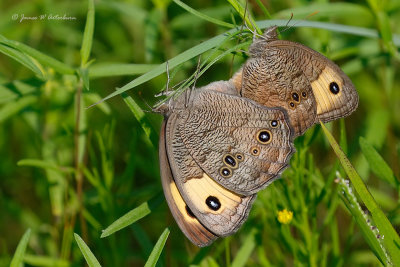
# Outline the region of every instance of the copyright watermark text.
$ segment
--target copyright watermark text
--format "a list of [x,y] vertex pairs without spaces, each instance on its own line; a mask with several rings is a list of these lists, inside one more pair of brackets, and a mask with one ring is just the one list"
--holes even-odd
[[52,20],[57,21],[73,21],[77,20],[77,18],[73,16],[70,16],[66,14],[61,15],[59,14],[43,14],[34,16],[30,16],[23,14],[16,14],[18,13],[11,15],[12,20],[16,21],[20,23],[27,21],[41,21],[45,20],[52,21]]

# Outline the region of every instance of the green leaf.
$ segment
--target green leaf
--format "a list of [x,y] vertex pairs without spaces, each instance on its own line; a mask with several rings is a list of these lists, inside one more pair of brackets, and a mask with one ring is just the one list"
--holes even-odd
[[36,76],[40,79],[44,80],[44,73],[42,70],[43,68],[36,62],[35,62],[28,56],[15,49],[3,44],[0,44],[0,52],[12,58],[27,68],[34,72]]
[[153,64],[133,64],[113,63],[101,63],[97,64],[94,64],[89,67],[89,78],[98,78],[114,76],[118,76],[133,75],[142,74],[150,71],[159,65]]
[[25,96],[34,94],[43,83],[37,79],[33,80],[26,81],[28,82],[16,80],[9,83],[0,85],[0,104],[2,104],[12,102],[20,98]]
[[394,175],[394,174],[392,170],[387,164],[385,161],[375,149],[365,138],[361,137],[360,136],[359,143],[363,154],[367,160],[371,169],[376,176],[383,180],[384,180],[396,188],[399,188],[399,182]]
[[150,122],[150,121],[146,115],[146,114],[135,101],[134,99],[125,93],[123,93],[122,96],[125,102],[134,115],[136,119],[140,124],[146,135],[149,139],[150,140],[152,145],[156,148],[158,144],[158,134]]
[[88,90],[90,89],[89,83],[90,85],[89,78],[89,70],[86,68],[79,68],[78,72],[82,80],[84,87],[85,88]]
[[170,231],[167,227],[160,236],[149,257],[147,261],[146,262],[145,267],[154,267],[156,264],[161,254],[165,244],[169,235]]
[[366,118],[366,124],[365,139],[372,145],[378,149],[380,149],[384,143],[387,137],[387,130],[379,131],[375,129],[388,129],[390,122],[390,112],[386,109],[381,109],[375,108],[371,110]]
[[256,229],[254,228],[248,235],[245,240],[243,244],[237,253],[235,258],[232,263],[232,267],[240,267],[245,266],[255,247],[256,243],[255,241]]
[[94,0],[88,0],[88,9],[86,23],[82,42],[82,46],[80,51],[81,55],[81,67],[85,67],[85,66],[89,59],[92,46],[93,39],[93,35],[95,22],[94,23],[95,13]]
[[19,166],[28,166],[52,170],[62,173],[64,172],[69,173],[75,173],[75,169],[76,168],[59,166],[53,162],[49,162],[44,160],[36,159],[23,159],[17,162],[18,167]]
[[16,100],[18,101],[8,103],[1,108],[0,111],[0,123],[4,121],[10,117],[16,114],[25,108],[29,107],[31,105],[37,101],[37,97],[35,96],[27,96]]
[[24,234],[18,245],[10,264],[10,267],[18,267],[22,266],[23,262],[23,257],[24,259],[26,249],[30,238],[31,233],[31,229],[28,229]]
[[[191,13],[186,12],[175,17],[171,19],[169,27],[174,30],[188,30],[195,29],[199,27],[204,27],[207,21],[202,18]],[[197,9],[196,11],[203,14],[207,14],[207,16],[215,18],[219,18],[219,21],[223,21],[221,20],[227,18],[232,14],[232,10],[230,5],[219,5],[217,6],[211,6],[207,8]]]
[[149,201],[142,203],[141,205],[134,209],[130,211],[115,221],[109,226],[104,230],[102,231],[101,238],[107,237],[108,236],[120,230],[141,219],[151,213],[151,211],[155,209],[163,200],[164,198],[162,193],[161,192],[154,197],[154,198]]
[[98,267],[102,266],[100,264],[90,249],[78,234],[74,233],[74,236],[77,243],[81,252],[83,255],[89,267]]
[[210,22],[217,25],[229,28],[233,28],[235,27],[233,24],[227,23],[211,17],[207,16],[207,15],[197,11],[179,0],[173,0],[176,4],[180,6],[187,11],[192,14],[202,19]]
[[337,176],[339,188],[338,192],[343,201],[343,202],[354,218],[361,231],[364,238],[376,255],[381,262],[384,263],[388,261],[386,254],[386,252],[380,243],[384,241],[378,238],[377,237],[375,231],[371,226],[372,226],[367,214],[363,212],[352,189],[349,184],[348,181],[342,178],[338,172]]
[[[86,92],[83,94],[84,102],[85,103],[95,103],[101,100],[101,97],[96,93],[92,93]],[[110,115],[111,111],[111,109],[109,105],[107,103],[103,102],[96,106],[99,109],[105,114],[108,115]]]
[[381,235],[384,239],[384,243],[394,265],[396,266],[400,266],[400,239],[397,233],[383,212],[379,207],[363,182],[361,178],[356,171],[331,134],[322,122],[320,122],[323,130],[327,138],[345,171],[352,183],[356,191],[365,205],[369,211]]
[[261,1],[262,0],[256,0],[257,5],[258,5],[263,12],[265,17],[269,19],[271,19],[271,15],[268,10]]
[[63,259],[55,258],[48,256],[43,256],[27,254],[24,258],[24,262],[28,264],[33,266],[48,267],[69,267],[70,265],[68,261]]
[[0,34],[0,43],[3,43],[17,50],[30,56],[35,59],[39,62],[44,65],[52,68],[58,72],[64,74],[74,74],[75,70],[69,66],[64,63],[63,63],[36,50],[22,43],[16,41],[10,40],[6,38]]
[[244,8],[239,1],[235,0],[227,0],[232,6],[239,14],[244,21],[246,22],[246,24],[250,29],[255,30],[256,30],[258,34],[262,34],[262,33],[259,27],[252,17],[251,16],[249,10]]
[[351,3],[344,2],[310,3],[309,5],[296,7],[283,10],[278,12],[273,15],[274,18],[278,18],[289,19],[293,13],[293,19],[304,19],[310,15],[314,11],[319,11],[311,16],[314,21],[321,18],[330,18],[334,17],[337,19],[342,18],[346,19],[350,16],[357,16],[362,17],[363,21],[366,21],[365,26],[369,22],[374,22],[374,17],[371,11],[364,5]]

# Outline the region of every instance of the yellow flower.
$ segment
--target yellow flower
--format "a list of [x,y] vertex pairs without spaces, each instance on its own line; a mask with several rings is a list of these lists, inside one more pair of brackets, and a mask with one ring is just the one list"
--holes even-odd
[[283,210],[278,212],[278,221],[283,224],[289,224],[291,221],[293,217],[293,212],[291,211],[289,211],[285,209]]

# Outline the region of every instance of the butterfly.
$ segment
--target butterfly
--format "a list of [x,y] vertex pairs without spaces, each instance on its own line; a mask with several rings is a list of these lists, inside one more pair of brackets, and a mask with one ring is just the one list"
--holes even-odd
[[267,28],[262,37],[253,42],[249,49],[250,57],[241,69],[231,79],[240,95],[253,100],[268,107],[282,107],[286,109],[295,132],[295,136],[301,135],[310,127],[319,121],[327,122],[347,116],[357,109],[359,99],[356,89],[348,76],[333,62],[319,53],[299,43],[277,39],[277,26]]

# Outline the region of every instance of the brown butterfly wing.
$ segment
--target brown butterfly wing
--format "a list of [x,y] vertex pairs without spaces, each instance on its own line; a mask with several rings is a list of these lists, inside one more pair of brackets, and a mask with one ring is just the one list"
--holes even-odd
[[315,123],[317,110],[315,104],[315,100],[313,95],[311,86],[302,69],[297,66],[295,62],[291,61],[287,54],[283,51],[274,47],[268,47],[263,54],[249,59],[245,64],[242,73],[241,95],[268,107],[282,107],[286,109],[292,126],[294,128],[295,136],[299,136]]
[[[205,90],[198,90],[193,96],[191,107],[179,113],[179,117],[176,122],[173,140],[181,139],[183,148],[179,151],[185,150],[199,167],[210,177],[227,189],[241,195],[251,195],[266,187],[270,183],[285,169],[294,150],[292,141],[293,137],[293,131],[288,123],[287,115],[283,109],[277,108],[267,108],[245,98],[213,91],[211,86]],[[183,178],[196,176],[201,177],[203,173],[199,173],[181,176]],[[181,158],[183,155],[175,154],[173,158]],[[184,165],[193,164],[189,159]],[[181,182],[186,184],[186,179]],[[259,139],[260,135],[264,140]],[[192,172],[197,169],[190,169]]]
[[191,155],[188,149],[185,145],[180,134],[180,129],[184,123],[181,116],[189,111],[185,109],[180,111],[174,112],[168,117],[166,128],[167,151],[168,159],[176,185],[182,197],[194,215],[206,229],[218,236],[226,236],[236,232],[246,219],[256,195],[244,196],[231,192],[217,183],[206,174]]
[[159,148],[160,168],[162,184],[166,199],[172,214],[183,233],[186,235],[191,242],[200,247],[206,246],[212,243],[217,237],[200,223],[199,221],[187,206],[175,184],[169,164],[166,152],[165,125],[165,121],[164,121],[161,129],[160,136]]
[[286,54],[290,61],[294,62],[304,73],[311,86],[314,97],[316,101],[317,115],[317,121],[321,120],[327,122],[350,115],[358,106],[359,97],[355,88],[349,77],[333,62],[321,54],[301,44],[288,41],[279,40],[268,43],[268,47],[274,47]]
[[351,81],[336,64],[317,52],[303,45],[288,41],[277,40],[274,27],[266,30],[265,36],[255,41],[249,49],[251,56],[243,68],[231,79],[242,96],[247,97],[269,107],[280,106],[288,110],[290,121],[294,128],[296,136],[303,134],[307,128],[320,120],[326,122],[349,115],[358,107],[358,95]]

